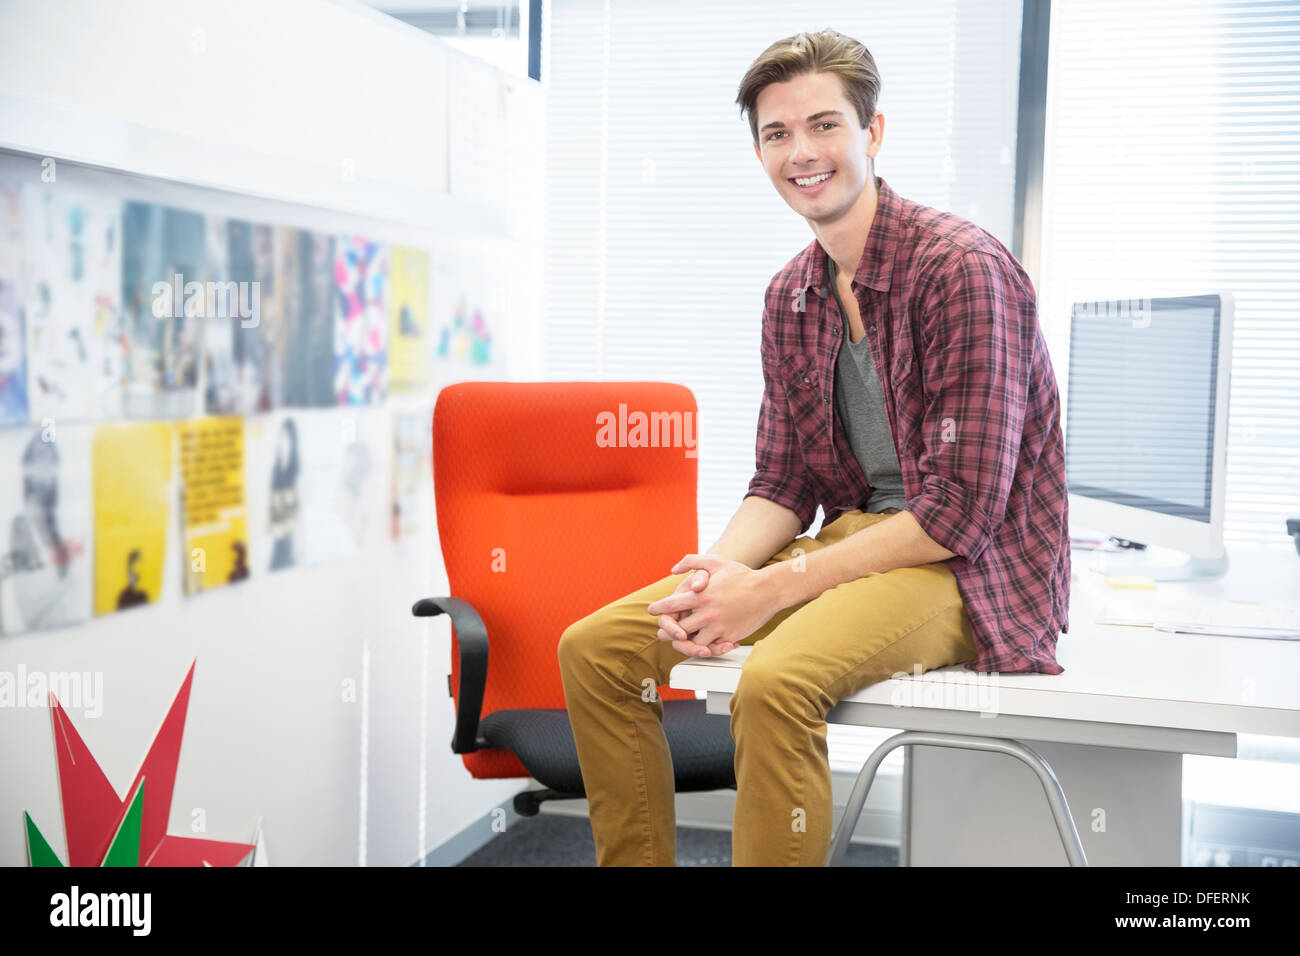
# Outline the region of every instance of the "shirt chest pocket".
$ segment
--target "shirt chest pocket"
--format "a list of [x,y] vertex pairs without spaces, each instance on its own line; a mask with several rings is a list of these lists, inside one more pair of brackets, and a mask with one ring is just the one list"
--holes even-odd
[[826,430],[829,420],[828,383],[824,383],[819,370],[802,355],[788,355],[781,362],[781,375],[787,399],[791,424],[800,437],[806,454],[819,444],[826,444]]

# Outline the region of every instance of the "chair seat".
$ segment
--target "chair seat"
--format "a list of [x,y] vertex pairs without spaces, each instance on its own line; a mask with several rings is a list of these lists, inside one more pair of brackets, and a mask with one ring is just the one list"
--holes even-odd
[[[516,754],[531,776],[550,789],[567,793],[585,794],[571,725],[565,709],[514,709],[494,712],[482,719],[478,730],[490,747],[509,750]],[[676,790],[682,792],[720,789],[734,786],[734,745],[727,716],[707,714],[705,700],[663,700],[664,714],[663,726],[673,760]]]

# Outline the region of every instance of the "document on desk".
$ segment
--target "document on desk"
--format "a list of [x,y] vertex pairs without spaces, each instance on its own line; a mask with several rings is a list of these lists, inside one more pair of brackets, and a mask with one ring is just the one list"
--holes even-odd
[[1116,599],[1108,602],[1096,620],[1102,624],[1148,626],[1159,631],[1271,639],[1300,640],[1300,608],[1254,603],[1225,601],[1217,602],[1204,601],[1200,602],[1126,599]]

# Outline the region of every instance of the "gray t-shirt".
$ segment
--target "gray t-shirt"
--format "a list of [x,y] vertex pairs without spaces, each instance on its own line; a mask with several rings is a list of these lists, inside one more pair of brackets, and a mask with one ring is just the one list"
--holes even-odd
[[902,509],[907,506],[899,462],[890,432],[884,405],[881,385],[873,363],[867,335],[856,343],[852,343],[846,314],[835,283],[835,263],[828,254],[826,260],[829,282],[842,316],[843,343],[837,358],[834,390],[840,418],[844,424],[850,445],[872,488],[871,496],[864,511],[878,513],[890,507]]

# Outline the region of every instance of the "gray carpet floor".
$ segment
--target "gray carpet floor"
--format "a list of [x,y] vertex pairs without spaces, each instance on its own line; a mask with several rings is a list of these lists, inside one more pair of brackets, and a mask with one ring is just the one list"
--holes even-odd
[[[595,867],[595,852],[590,823],[586,818],[542,813],[535,817],[512,820],[505,831],[457,865],[470,867]],[[679,827],[677,833],[677,862],[679,866],[731,866],[731,833],[724,830]],[[855,844],[849,849],[848,866],[896,867],[899,853],[894,848]]]

